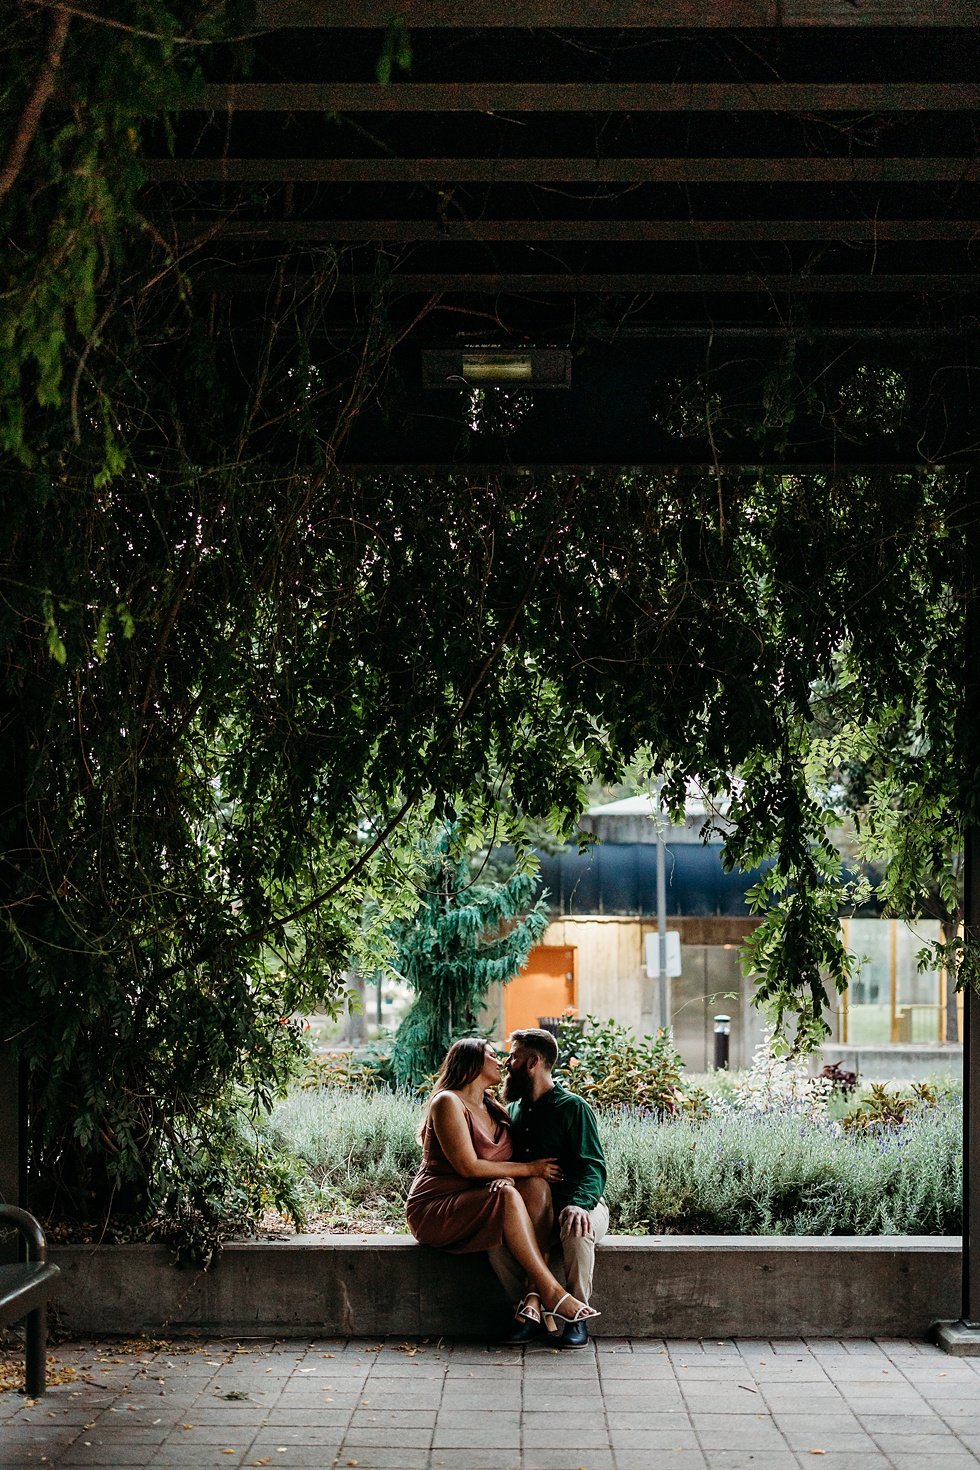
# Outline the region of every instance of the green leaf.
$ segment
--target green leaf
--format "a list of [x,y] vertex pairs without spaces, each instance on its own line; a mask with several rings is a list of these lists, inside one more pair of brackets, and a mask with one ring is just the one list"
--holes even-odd
[[42,602],[42,608],[48,653],[58,664],[65,665],[67,658],[67,651],[64,643],[60,635],[55,617],[53,597],[46,595]]
[[95,658],[101,663],[105,660],[111,612],[107,609],[103,609],[99,618],[94,645]]

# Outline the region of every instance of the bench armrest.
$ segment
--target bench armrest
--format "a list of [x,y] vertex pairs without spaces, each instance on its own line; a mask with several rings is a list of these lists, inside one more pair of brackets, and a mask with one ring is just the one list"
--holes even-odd
[[0,1223],[7,1221],[21,1232],[28,1244],[28,1259],[41,1263],[47,1260],[47,1246],[44,1232],[39,1222],[27,1211],[12,1205],[0,1204]]

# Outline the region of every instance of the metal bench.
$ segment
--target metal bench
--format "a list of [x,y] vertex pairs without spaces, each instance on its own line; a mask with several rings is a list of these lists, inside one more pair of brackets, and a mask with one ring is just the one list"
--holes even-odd
[[5,1220],[18,1229],[27,1242],[28,1259],[21,1263],[0,1265],[0,1328],[26,1318],[25,1365],[25,1393],[32,1398],[40,1397],[45,1390],[46,1344],[46,1303],[55,1294],[61,1273],[59,1267],[47,1261],[47,1246],[43,1231],[37,1220],[26,1211],[15,1206],[0,1204],[0,1227]]

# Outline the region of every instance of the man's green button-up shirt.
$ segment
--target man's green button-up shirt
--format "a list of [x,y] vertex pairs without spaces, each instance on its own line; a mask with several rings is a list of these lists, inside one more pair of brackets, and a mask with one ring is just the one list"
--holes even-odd
[[524,1099],[508,1105],[512,1123],[515,1160],[529,1160],[547,1157],[556,1157],[564,1175],[563,1182],[553,1185],[553,1200],[556,1213],[570,1204],[590,1211],[595,1208],[604,1190],[607,1174],[606,1165],[595,1116],[589,1104],[557,1083],[536,1101]]

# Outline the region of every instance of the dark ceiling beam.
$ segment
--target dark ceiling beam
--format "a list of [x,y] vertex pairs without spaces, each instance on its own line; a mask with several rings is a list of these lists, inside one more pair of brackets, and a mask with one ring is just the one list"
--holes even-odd
[[595,29],[793,27],[968,27],[976,24],[976,0],[600,0],[523,0],[519,7],[502,4],[497,0],[258,0],[255,18],[256,28],[387,28],[395,15],[410,28],[590,28]]
[[[493,296],[503,293],[533,297],[543,293],[624,295],[651,294],[747,294],[780,295],[857,293],[862,294],[902,293],[914,296],[940,295],[972,296],[980,292],[980,274],[879,273],[874,275],[851,273],[756,275],[742,274],[558,273],[468,273],[393,274],[381,280],[368,274],[349,274],[338,277],[337,290],[367,293],[381,289],[390,294],[474,295]],[[211,276],[209,284],[216,291],[267,292],[278,278],[269,273],[243,272]],[[285,284],[299,290],[313,277],[286,276]]]
[[[451,289],[487,293],[503,291],[525,295],[537,292],[665,293],[753,293],[796,294],[856,292],[862,294],[899,292],[913,294],[976,294],[980,289],[980,274],[934,274],[917,273],[864,275],[857,274],[791,275],[609,273],[578,276],[559,274],[515,273],[505,274],[468,275],[464,280],[453,280]],[[434,292],[447,289],[446,275],[393,275],[391,282],[392,290],[411,292]],[[350,276],[351,283],[369,289],[376,284],[371,277]]]
[[206,219],[178,221],[176,236],[185,244],[215,238],[239,241],[283,241],[296,243],[371,242],[413,243],[528,242],[596,241],[616,243],[829,241],[878,243],[934,241],[971,241],[980,238],[980,220],[620,220],[449,220],[444,223],[434,220],[245,220],[232,218],[222,222]]
[[[869,340],[899,342],[905,339],[928,341],[936,345],[958,339],[971,345],[977,335],[972,318],[953,326],[950,322],[928,325],[908,323],[884,325],[855,321],[850,325],[831,325],[808,322],[805,331],[806,339],[845,341],[851,346],[865,346]],[[773,339],[788,342],[796,340],[797,334],[794,329],[785,325],[741,324],[722,322],[700,325],[654,322],[640,324],[624,323],[616,328],[616,340],[694,340],[707,338],[756,340]]]
[[357,476],[425,474],[467,477],[478,480],[483,475],[519,476],[523,478],[555,473],[587,475],[597,471],[626,475],[633,473],[662,473],[686,478],[727,477],[747,474],[767,476],[821,475],[844,481],[868,474],[921,474],[933,472],[938,466],[934,463],[905,456],[889,460],[864,461],[847,457],[808,462],[719,460],[706,454],[700,462],[678,462],[665,459],[652,459],[624,464],[613,460],[571,464],[566,461],[544,462],[461,462],[425,463],[416,461],[393,463],[342,460],[339,466],[341,473]]
[[338,183],[532,183],[575,182],[584,184],[733,182],[740,183],[906,183],[918,181],[971,182],[980,178],[980,159],[942,157],[827,158],[829,157],[778,157],[722,158],[400,158],[177,158],[148,160],[145,165],[148,176],[158,182],[271,182],[282,181]]
[[509,83],[463,82],[445,83],[401,83],[394,85],[335,83],[245,83],[208,85],[184,107],[184,111],[311,112],[655,112],[702,111],[771,112],[858,111],[862,112],[971,111],[980,108],[980,85],[957,83],[737,84],[727,83],[663,84],[633,83]]
[[[913,341],[928,348],[958,342],[961,351],[972,346],[976,337],[975,315],[958,319],[927,324],[901,323],[887,326],[856,319],[848,326],[808,322],[805,331],[806,342],[833,341],[843,351],[867,347],[868,342],[887,342],[901,347],[904,342]],[[799,334],[786,325],[734,324],[723,320],[701,325],[657,322],[627,322],[615,327],[616,341],[721,342],[735,341],[756,343],[778,342],[784,345],[799,342]],[[364,328],[333,322],[318,333],[315,328],[312,336],[328,336],[332,344],[364,342]],[[247,341],[267,340],[267,328],[254,316],[251,321],[235,323],[236,340]],[[207,284],[212,289],[218,289],[213,276]],[[601,344],[606,340],[599,334],[592,337]],[[550,326],[545,335],[553,335],[553,330]]]

